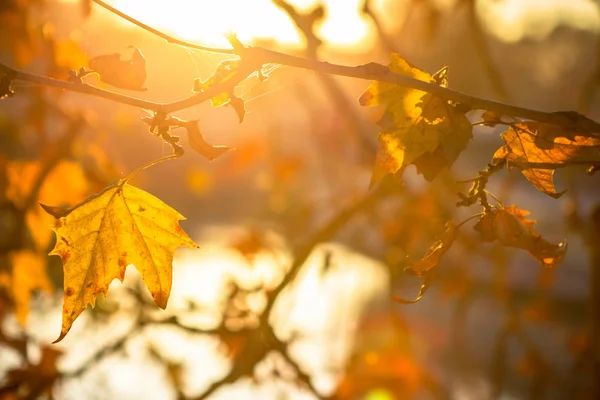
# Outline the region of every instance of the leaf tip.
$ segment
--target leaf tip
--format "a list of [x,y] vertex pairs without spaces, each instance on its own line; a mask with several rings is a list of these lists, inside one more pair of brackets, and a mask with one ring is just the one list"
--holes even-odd
[[39,201],[39,205],[49,214],[57,219],[62,218],[60,217],[65,217],[71,211],[68,209],[61,208],[59,207],[46,205],[40,202]]
[[65,338],[67,333],[68,333],[68,330],[62,329],[60,334],[58,338],[52,342],[52,344],[56,344],[60,342]]

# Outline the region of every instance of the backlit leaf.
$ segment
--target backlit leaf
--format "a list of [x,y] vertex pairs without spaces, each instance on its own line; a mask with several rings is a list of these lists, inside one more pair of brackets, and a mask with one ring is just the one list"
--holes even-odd
[[[359,103],[364,106],[386,105],[386,111],[378,123],[382,129],[379,135],[380,146],[371,180],[371,187],[387,174],[401,171],[410,164],[416,164],[418,171],[429,181],[435,178],[442,168],[450,167],[465,148],[467,143],[472,137],[472,126],[463,111],[459,110],[449,102],[437,96],[421,91],[398,85],[375,81],[359,99]],[[441,70],[433,76],[411,65],[396,54],[391,54],[392,61],[389,67],[392,72],[442,86],[447,87],[447,67]]]
[[502,245],[510,247],[519,248],[527,251],[545,267],[549,268],[553,268],[557,266],[562,262],[567,250],[567,242],[565,241],[555,245],[542,238],[533,228],[535,221],[526,218],[530,213],[527,211],[518,209],[515,205],[509,207],[491,210],[481,217],[473,228],[480,233],[484,242],[491,242],[498,240]]
[[88,305],[94,306],[96,298],[100,293],[106,294],[110,283],[115,279],[123,280],[126,267],[132,263],[138,269],[156,304],[164,310],[170,294],[172,279],[172,260],[175,249],[181,246],[198,247],[179,226],[179,220],[185,219],[178,212],[147,192],[129,185],[123,181],[119,181],[71,209],[58,213],[52,207],[43,207],[57,218],[53,228],[57,237],[56,246],[50,254],[59,255],[62,259],[64,271],[64,300],[62,329],[57,342],[63,339],[70,329],[74,321]]
[[[597,134],[592,135],[580,130],[567,130],[559,126],[537,122],[522,122],[513,124],[502,136],[506,145],[497,150],[494,156],[494,162],[506,162],[509,167],[513,166],[519,168],[525,177],[540,191],[554,198],[560,197],[564,192],[557,192],[553,180],[555,168],[566,167],[572,163],[593,165],[600,162],[600,139]],[[536,169],[535,164],[544,164]]]
[[143,86],[146,78],[145,58],[139,49],[133,47],[133,53],[130,60],[122,60],[121,55],[117,53],[108,55],[103,55],[95,57],[89,60],[89,66],[93,72],[98,73],[100,80],[113,86],[124,89],[137,90],[148,90]]

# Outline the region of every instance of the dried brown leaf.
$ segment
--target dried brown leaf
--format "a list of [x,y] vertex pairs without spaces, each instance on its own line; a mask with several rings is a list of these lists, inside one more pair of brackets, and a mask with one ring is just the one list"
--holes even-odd
[[526,218],[530,213],[527,211],[518,209],[515,205],[509,207],[491,210],[481,217],[473,228],[480,233],[483,241],[490,242],[497,240],[503,245],[509,247],[519,248],[527,251],[545,267],[550,268],[554,268],[562,262],[567,250],[567,242],[565,241],[555,245],[542,238],[542,236],[533,229],[535,221]]

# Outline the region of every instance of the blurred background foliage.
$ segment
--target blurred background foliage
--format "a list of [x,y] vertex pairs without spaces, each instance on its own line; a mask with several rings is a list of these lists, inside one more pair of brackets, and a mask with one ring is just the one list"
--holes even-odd
[[[268,80],[248,79],[237,89],[249,113],[240,125],[233,109],[203,104],[176,114],[183,118],[200,120],[200,128],[209,141],[237,148],[211,163],[189,150],[180,160],[158,165],[133,181],[180,211],[188,220],[181,223],[202,248],[177,251],[172,298],[166,311],[157,311],[134,270],[91,310],[87,310],[61,345],[49,345],[59,330],[62,299],[62,267],[57,257],[46,257],[55,239],[38,204],[73,205],[144,163],[172,152],[146,129],[143,111],[96,98],[20,83],[12,85],[16,94],[0,103],[0,399],[269,398],[280,399],[329,398],[379,400],[406,399],[519,399],[600,398],[600,275],[598,178],[575,168],[559,172],[558,188],[569,188],[565,197],[555,201],[535,191],[517,171],[501,171],[488,186],[503,202],[531,211],[539,232],[554,243],[568,238],[569,252],[558,270],[542,269],[529,255],[494,244],[483,244],[469,224],[442,263],[435,283],[421,302],[408,306],[390,303],[390,292],[411,299],[421,283],[402,272],[407,260],[419,259],[451,219],[458,222],[475,212],[455,206],[469,187],[456,181],[477,175],[501,144],[498,128],[475,126],[473,141],[454,167],[429,184],[409,168],[394,193],[372,201],[340,229],[322,236],[320,229],[366,195],[377,144],[375,123],[383,110],[360,109],[356,101],[368,82],[327,76],[273,65]],[[244,43],[349,65],[388,61],[392,51],[430,73],[449,65],[450,87],[473,95],[542,110],[577,110],[598,121],[600,4],[587,0],[357,0],[152,1],[114,0],[113,6],[176,37],[208,45],[228,46],[223,34],[233,30]],[[94,56],[114,53],[131,54],[130,45],[140,49],[146,57],[148,90],[133,95],[155,101],[170,102],[190,95],[195,78],[207,79],[224,56],[173,46],[84,0],[7,0],[0,2],[0,61],[20,69],[63,80]],[[297,279],[278,297],[267,320],[260,319],[273,291],[299,255],[308,255]],[[91,75],[85,82],[115,91]]]

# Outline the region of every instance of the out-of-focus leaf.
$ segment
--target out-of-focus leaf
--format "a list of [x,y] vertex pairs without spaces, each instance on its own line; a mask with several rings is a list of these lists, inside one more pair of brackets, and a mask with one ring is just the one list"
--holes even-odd
[[[560,197],[564,192],[557,192],[552,179],[556,168],[567,166],[571,163],[596,165],[600,162],[600,137],[598,133],[589,133],[582,130],[569,130],[560,126],[531,121],[512,124],[510,128],[501,135],[506,145],[497,150],[494,156],[494,163],[506,162],[509,167],[514,166],[520,169],[524,176],[540,191],[554,198]],[[547,164],[543,167],[535,168],[537,163]]]
[[60,256],[64,266],[64,292],[63,321],[60,335],[56,342],[62,340],[70,329],[74,321],[88,305],[94,306],[98,293],[106,294],[110,283],[115,279],[123,280],[126,268],[130,264],[134,264],[142,276],[156,304],[164,310],[170,294],[172,279],[172,260],[175,249],[181,246],[198,247],[179,226],[179,220],[185,219],[181,214],[147,192],[129,185],[124,181],[119,181],[71,209],[59,212],[54,208],[44,206],[45,210],[57,218],[52,228],[57,238],[55,247],[50,254]]
[[12,272],[10,276],[0,270],[0,275],[4,275],[0,280],[0,287],[6,285],[5,289],[9,292],[13,302],[17,319],[21,326],[25,326],[29,312],[29,305],[31,296],[35,290],[42,290],[49,293],[53,292],[54,288],[48,277],[46,270],[47,258],[45,255],[39,254],[31,250],[20,250],[10,254],[10,260]]
[[405,268],[405,272],[417,276],[424,277],[420,290],[416,298],[412,300],[408,300],[395,295],[392,296],[395,301],[405,304],[414,304],[421,300],[435,279],[437,269],[443,255],[449,250],[453,243],[456,236],[456,228],[451,220],[446,223],[446,230],[430,248],[423,258],[414,262],[409,262],[407,267]]
[[57,41],[54,45],[54,62],[57,67],[69,70],[78,70],[87,64],[88,60],[86,55],[82,50],[78,43],[72,40],[64,40],[62,41]]
[[121,55],[117,53],[108,55],[103,55],[95,57],[89,60],[89,66],[92,71],[98,73],[100,80],[113,86],[124,89],[145,91],[147,88],[143,86],[146,79],[145,59],[139,48],[133,47],[133,53],[131,59],[127,60],[122,60]]
[[449,250],[453,243],[456,236],[456,228],[451,221],[447,223],[447,226],[446,230],[434,244],[430,248],[425,256],[420,260],[408,263],[408,267],[404,271],[417,276],[425,276],[430,271],[438,266],[443,255]]
[[[77,203],[85,198],[90,189],[84,172],[78,162],[64,160],[56,164],[41,183],[37,181],[44,167],[44,163],[39,161],[8,161],[6,167],[6,173],[8,184],[5,195],[18,206],[23,207],[25,201],[36,185],[40,184],[39,193],[35,200],[47,203],[60,205]],[[36,205],[26,212],[25,218],[26,224],[38,250],[46,250],[53,234],[46,228],[52,223],[52,218],[42,211],[40,207]]]
[[[380,148],[378,152],[371,180],[371,187],[389,173],[395,173],[414,163],[428,181],[433,180],[442,168],[451,166],[465,148],[472,135],[472,126],[462,111],[453,106],[450,102],[432,94],[398,85],[374,81],[359,99],[359,103],[364,106],[386,105],[386,111],[378,123],[382,129],[379,135]],[[442,86],[447,87],[447,67],[432,76],[413,66],[396,54],[391,54],[392,61],[389,67],[392,72]]]
[[550,268],[554,268],[562,262],[567,250],[567,242],[565,241],[555,245],[542,238],[542,236],[533,229],[535,221],[526,218],[530,213],[527,211],[518,209],[516,206],[512,205],[508,207],[492,210],[484,214],[475,225],[474,229],[480,233],[484,242],[491,242],[497,240],[503,245],[509,247],[519,248],[527,251],[545,267]]
[[[7,372],[5,387],[14,388],[14,399],[28,399],[49,398],[53,398],[52,392],[53,386],[60,376],[58,372],[56,363],[62,354],[62,352],[53,347],[47,346],[43,346],[41,353],[41,361],[37,364],[27,364],[18,369],[12,369]],[[11,400],[11,397],[6,398]]]

